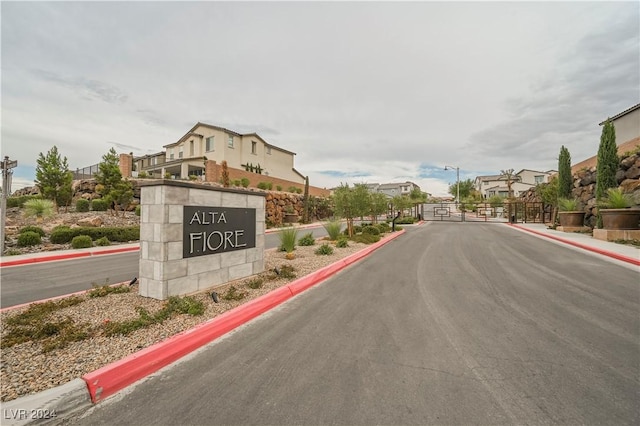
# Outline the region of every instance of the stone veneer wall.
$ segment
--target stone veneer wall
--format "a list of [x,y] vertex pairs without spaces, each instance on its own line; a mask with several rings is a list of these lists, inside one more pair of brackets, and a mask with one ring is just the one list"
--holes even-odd
[[[182,295],[204,290],[233,280],[259,273],[264,271],[265,223],[265,198],[263,193],[211,187],[179,181],[165,180],[141,183],[140,256],[139,279],[139,293],[143,296],[163,300],[175,295]],[[208,207],[227,207],[256,209],[256,244],[254,248],[188,258],[183,258],[183,208],[186,205]]]

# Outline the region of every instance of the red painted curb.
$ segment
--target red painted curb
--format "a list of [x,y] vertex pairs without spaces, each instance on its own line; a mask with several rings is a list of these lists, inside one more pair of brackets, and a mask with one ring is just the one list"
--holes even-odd
[[[317,271],[294,282],[244,304],[206,322],[115,362],[83,376],[82,379],[86,382],[93,404],[98,402],[164,367],[269,310],[325,279],[404,233],[400,231],[371,246],[344,259]],[[357,257],[361,252],[365,253]]]
[[151,374],[243,324],[292,297],[291,291],[285,286],[229,311],[209,321],[167,339],[81,377],[87,384],[92,402],[96,403],[141,379]]
[[21,265],[45,262],[69,259],[76,258],[96,256],[110,254],[120,253],[134,251],[138,251],[140,247],[126,247],[124,248],[117,248],[98,251],[91,251],[71,253],[54,254],[49,256],[45,256],[21,259],[13,260],[9,260],[4,262],[0,262],[0,267],[17,266]]
[[522,230],[541,236],[561,242],[570,245],[586,250],[590,251],[613,258],[619,260],[639,266],[640,266],[640,260],[636,259],[613,252],[586,245],[551,235],[543,233],[513,224],[509,224],[509,225]]

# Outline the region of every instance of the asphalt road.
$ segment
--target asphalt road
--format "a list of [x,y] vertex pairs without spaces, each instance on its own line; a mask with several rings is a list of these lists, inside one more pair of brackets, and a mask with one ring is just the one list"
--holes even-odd
[[[60,261],[48,262],[8,267],[3,267],[0,271],[1,282],[0,293],[0,307],[4,308],[16,305],[90,289],[95,285],[114,284],[131,280],[139,275],[139,251],[125,253],[97,256]],[[267,249],[278,247],[280,243],[278,233],[268,233],[265,238],[265,245]],[[328,235],[322,226],[315,228],[297,231],[299,238],[310,231],[317,238]]]
[[194,354],[96,406],[71,423],[91,425],[262,424],[294,425],[313,424],[456,424],[640,424],[640,285],[636,271],[539,239],[501,225],[433,223],[412,230],[327,281]]

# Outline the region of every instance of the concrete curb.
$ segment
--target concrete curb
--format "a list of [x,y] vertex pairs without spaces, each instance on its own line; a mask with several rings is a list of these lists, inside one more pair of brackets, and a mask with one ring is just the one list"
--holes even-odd
[[[85,375],[66,384],[40,393],[23,397],[3,404],[3,410],[10,408],[8,404],[15,410],[40,410],[47,409],[59,416],[72,414],[97,403],[155,372],[195,350],[205,345],[330,277],[339,271],[354,263],[403,234],[404,230],[392,234],[380,241],[343,259],[240,306],[199,325]],[[26,423],[6,423],[9,424],[29,424],[32,420]]]
[[565,244],[571,245],[585,250],[593,252],[606,256],[638,266],[640,266],[640,260],[636,259],[630,257],[606,250],[595,247],[590,246],[544,233],[540,232],[513,224],[508,224],[511,226],[518,229],[540,236],[561,242]]
[[92,405],[85,381],[81,379],[75,379],[65,384],[36,394],[26,396],[12,401],[2,403],[2,425],[25,425],[38,422],[40,424],[53,421],[60,418],[65,418],[81,410],[89,408]]
[[72,259],[76,258],[96,256],[121,253],[125,252],[138,251],[139,249],[139,245],[133,246],[129,245],[125,247],[102,249],[93,248],[89,250],[83,251],[69,252],[47,255],[28,257],[20,259],[15,259],[4,261],[0,261],[0,267],[18,266],[21,265],[45,262]]

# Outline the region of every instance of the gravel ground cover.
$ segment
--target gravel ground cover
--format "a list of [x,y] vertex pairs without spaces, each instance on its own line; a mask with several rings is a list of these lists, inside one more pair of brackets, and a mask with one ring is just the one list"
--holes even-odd
[[[81,296],[82,302],[51,313],[48,321],[72,321],[76,324],[88,324],[91,331],[89,338],[69,343],[66,347],[45,351],[42,343],[30,341],[9,347],[3,347],[0,358],[0,379],[1,401],[8,401],[58,386],[195,326],[240,305],[365,248],[366,244],[350,242],[347,248],[335,248],[332,255],[319,255],[314,252],[324,240],[315,245],[295,248],[295,259],[287,260],[284,252],[272,250],[265,251],[265,272],[259,276],[263,278],[262,287],[253,290],[248,284],[256,277],[246,278],[214,288],[219,295],[225,294],[231,285],[247,295],[241,300],[224,300],[221,296],[217,304],[212,299],[209,292],[191,295],[204,304],[204,314],[197,316],[179,314],[161,323],[137,330],[128,335],[104,336],[103,325],[112,322],[130,320],[139,317],[138,309],[142,307],[151,314],[158,312],[165,306],[165,302],[139,296],[137,285],[133,285],[129,293],[111,294],[104,297],[91,298],[87,295]],[[25,307],[0,313],[2,326],[1,339],[5,339],[9,330],[5,321],[29,309]],[[271,272],[277,267],[281,269],[283,265],[292,265],[297,278],[283,278]]]

